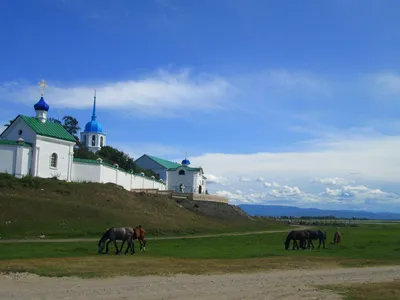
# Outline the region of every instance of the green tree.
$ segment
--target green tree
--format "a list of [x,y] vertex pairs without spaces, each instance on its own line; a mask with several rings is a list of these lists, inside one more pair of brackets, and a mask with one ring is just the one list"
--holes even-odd
[[48,121],[55,123],[57,123],[62,124],[60,120],[55,118],[51,118],[53,117],[49,118],[48,117]]
[[78,145],[78,147],[75,147],[74,150],[74,156],[75,158],[88,159],[95,160],[100,157],[94,153],[87,148],[86,146],[82,145]]
[[111,164],[118,164],[119,167],[127,171],[132,171],[135,173],[139,173],[143,172],[145,175],[150,177],[153,176],[157,179],[160,177],[151,170],[144,169],[137,167],[133,159],[127,154],[117,149],[110,146],[104,146],[95,154],[102,158],[104,162]]
[[3,124],[5,125],[3,126],[8,128],[14,120],[9,120],[7,124]]
[[63,117],[63,126],[70,134],[74,136],[77,142],[77,143],[79,147],[79,137],[77,136],[79,129],[80,131],[79,123],[76,118],[73,117],[68,115]]

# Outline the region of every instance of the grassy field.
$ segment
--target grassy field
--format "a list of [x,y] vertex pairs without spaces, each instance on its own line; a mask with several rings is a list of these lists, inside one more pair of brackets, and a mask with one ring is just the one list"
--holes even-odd
[[97,255],[96,243],[52,243],[0,244],[0,271],[28,271],[42,275],[59,276],[65,275],[90,276],[136,275],[153,274],[187,273],[191,274],[233,272],[244,272],[280,268],[306,267],[311,268],[371,266],[400,263],[400,225],[366,225],[359,227],[340,228],[343,234],[343,242],[340,246],[330,244],[334,233],[333,229],[327,229],[327,249],[308,251],[284,251],[285,233],[256,234],[243,236],[230,236],[206,238],[148,241],[146,253],[137,253],[133,256],[115,255],[115,249],[110,243],[110,255]]
[[391,300],[400,299],[400,281],[393,281],[395,282],[379,283],[350,284],[342,285],[328,285],[321,288],[329,289],[344,296],[344,300],[384,300],[382,299]]
[[287,225],[264,218],[251,218],[237,207],[222,203],[191,201],[178,202],[165,196],[140,194],[129,192],[114,184],[82,183],[70,183],[53,179],[46,179],[26,177],[21,180],[6,174],[0,174],[0,239],[23,238],[37,238],[42,234],[49,238],[98,237],[108,228],[114,226],[135,226],[141,223],[146,229],[149,236],[170,235],[179,235],[250,231],[288,228]]

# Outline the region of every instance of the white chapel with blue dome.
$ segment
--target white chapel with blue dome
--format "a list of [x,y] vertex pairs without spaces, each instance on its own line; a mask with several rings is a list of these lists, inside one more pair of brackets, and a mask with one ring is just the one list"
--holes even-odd
[[[139,167],[152,170],[160,176],[159,181],[154,177],[146,177],[143,173],[137,174],[120,169],[118,165],[111,165],[104,163],[101,159],[93,160],[74,158],[74,148],[77,141],[60,123],[50,121],[47,116],[50,109],[44,98],[44,90],[45,84],[43,80],[40,84],[42,88],[41,96],[38,102],[33,105],[35,116],[18,115],[0,135],[0,173],[8,173],[20,178],[26,176],[35,176],[45,178],[55,177],[62,180],[71,181],[84,181],[104,183],[111,182],[122,186],[127,190],[166,190],[185,193],[206,194],[206,179],[202,167],[190,167],[190,161],[186,158],[180,163],[170,161],[145,154],[139,158],[135,162]],[[83,130],[80,134],[80,141],[91,151],[96,152],[106,145],[106,135],[97,119],[96,104],[96,94],[95,92],[91,120],[87,122]]]

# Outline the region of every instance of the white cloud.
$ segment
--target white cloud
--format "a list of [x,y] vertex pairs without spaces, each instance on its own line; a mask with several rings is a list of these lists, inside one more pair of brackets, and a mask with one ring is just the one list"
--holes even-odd
[[243,176],[239,176],[239,182],[250,182],[255,181],[249,177]]
[[207,178],[207,183],[210,184],[215,184],[213,183],[219,184],[225,186],[230,184],[227,178],[220,176],[216,176],[212,174],[206,173],[205,175]]
[[[205,74],[193,75],[187,70],[173,73],[165,70],[161,70],[155,73],[136,79],[115,82],[111,82],[64,87],[48,81],[49,86],[45,92],[45,98],[50,106],[81,109],[91,108],[93,101],[93,91],[97,89],[97,102],[99,107],[110,109],[121,109],[128,111],[150,114],[166,114],[166,112],[178,110],[185,106],[185,111],[203,109],[223,109],[223,104],[233,89],[231,83],[220,77]],[[38,84],[14,83],[12,84],[4,84],[0,86],[0,98],[16,101],[29,103],[41,96]]]
[[[236,188],[241,190],[243,194],[237,195],[232,191],[232,201],[237,204],[244,200],[248,203],[267,203],[274,202],[294,204],[300,206],[312,205],[320,207],[326,205],[334,209],[347,208],[367,208],[375,210],[392,209],[400,205],[400,190],[397,184],[400,179],[400,136],[384,136],[379,134],[371,136],[358,135],[354,139],[352,134],[343,139],[344,135],[330,136],[329,138],[311,141],[299,151],[285,152],[269,152],[249,154],[237,154],[207,153],[201,156],[192,158],[192,163],[201,165],[205,170],[229,179],[237,177],[250,179],[238,181]],[[322,191],[323,185],[328,186]]]
[[367,83],[372,84],[371,89],[378,94],[384,95],[387,96],[399,96],[400,94],[400,75],[396,73],[392,72],[383,72],[381,73],[373,74],[369,76],[365,77],[367,78]]
[[265,181],[263,177],[259,177],[255,180],[258,182],[264,182]]
[[[381,137],[346,140],[333,140],[319,141],[314,144],[309,144],[308,149],[304,149],[300,152],[267,152],[251,154],[239,154],[207,153],[201,156],[192,158],[192,162],[201,166],[212,173],[227,177],[240,176],[242,182],[250,178],[262,176],[266,178],[280,177],[303,178],[346,177],[345,175],[352,180],[359,178],[371,180],[380,180],[392,182],[400,180],[400,151],[400,137],[392,136],[379,136]],[[236,174],[240,170],[241,175]]]
[[362,202],[373,200],[374,201],[378,201],[381,203],[387,203],[391,201],[400,201],[400,196],[394,193],[382,191],[381,189],[373,189],[362,185],[354,186],[346,185],[338,189],[334,189],[326,188],[325,192],[321,193],[321,195],[331,197],[338,199],[347,199],[351,198],[353,201]]
[[311,181],[314,183],[319,183],[325,185],[342,185],[348,183],[348,181],[341,177],[326,177],[322,178],[316,178]]

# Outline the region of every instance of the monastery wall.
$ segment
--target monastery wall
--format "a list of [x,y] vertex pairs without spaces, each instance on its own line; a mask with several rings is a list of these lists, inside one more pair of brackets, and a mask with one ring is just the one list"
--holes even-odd
[[5,173],[10,174],[19,178],[24,176],[29,175],[31,163],[31,147],[25,147],[18,145],[0,144],[0,173]]
[[105,183],[114,183],[120,185],[129,191],[137,189],[151,189],[166,190],[167,188],[165,184],[157,180],[148,177],[130,173],[99,161],[80,159],[74,159],[72,171],[72,181],[82,182],[83,181]]

